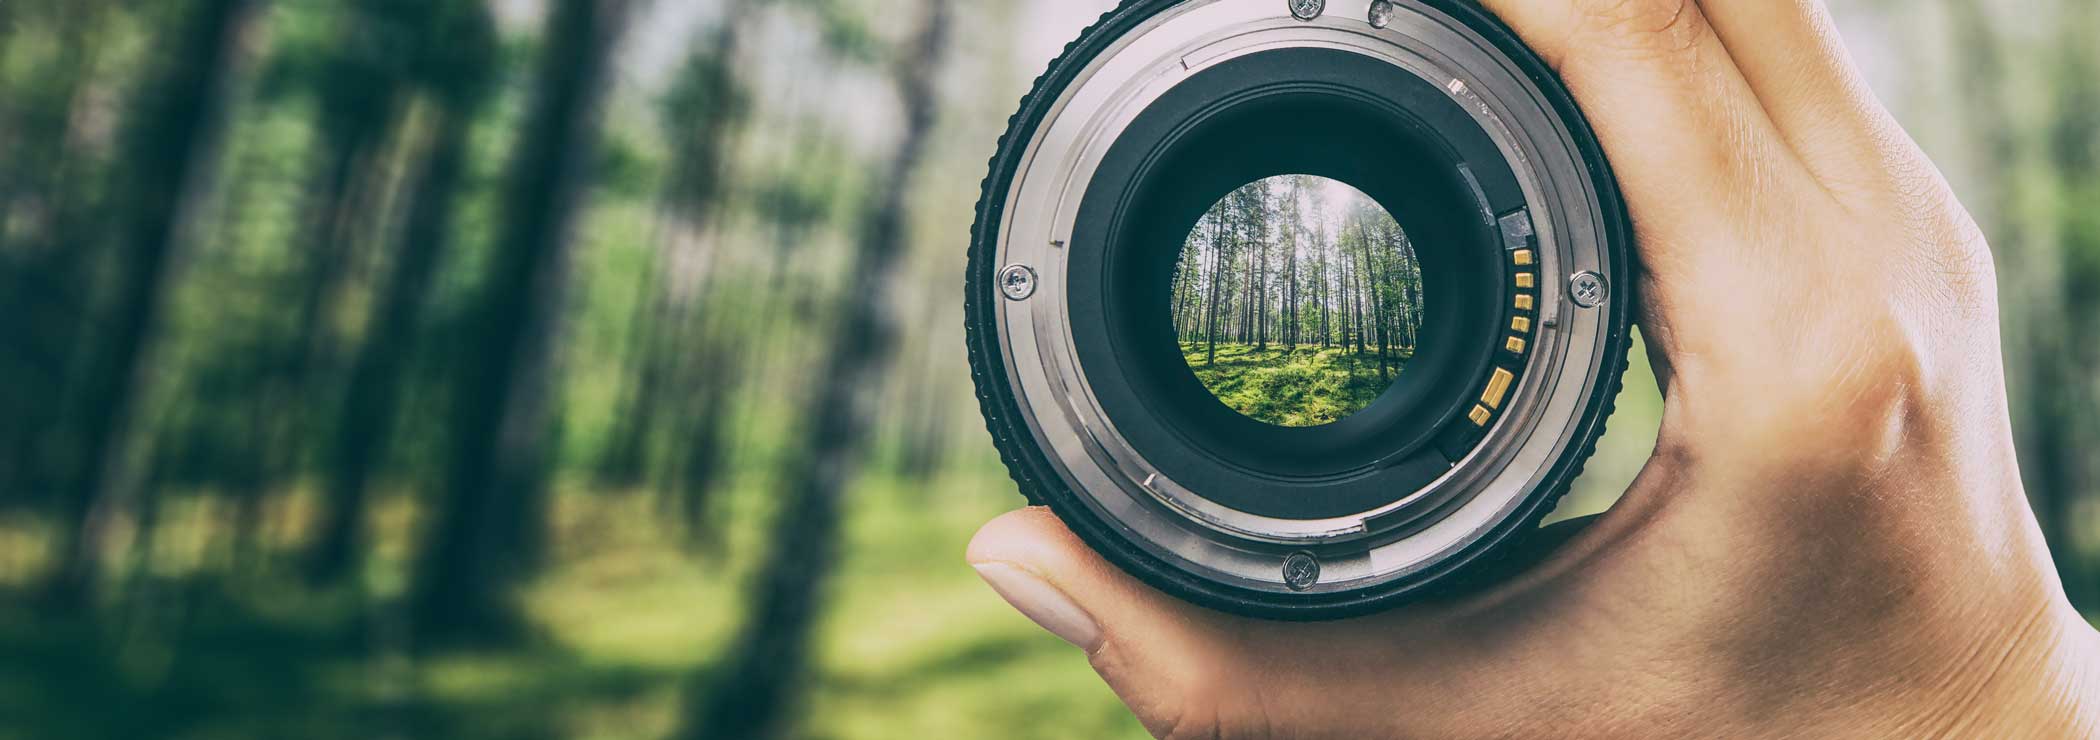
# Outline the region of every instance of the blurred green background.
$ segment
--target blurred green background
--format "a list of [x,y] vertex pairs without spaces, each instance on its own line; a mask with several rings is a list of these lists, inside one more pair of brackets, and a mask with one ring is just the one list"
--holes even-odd
[[[963,356],[959,286],[972,204],[995,140],[1030,79],[1108,0],[0,0],[0,737],[526,737],[1099,738],[1143,736],[1078,655],[1007,609],[960,560],[974,526],[1020,502],[980,427]],[[2075,599],[2100,608],[2100,7],[2094,0],[1836,0],[1841,28],[1876,85],[1986,224],[1997,250],[2013,408],[2027,482]],[[1608,439],[1563,514],[1602,511],[1633,476],[1653,443],[1661,401],[1643,366],[1635,368]]]

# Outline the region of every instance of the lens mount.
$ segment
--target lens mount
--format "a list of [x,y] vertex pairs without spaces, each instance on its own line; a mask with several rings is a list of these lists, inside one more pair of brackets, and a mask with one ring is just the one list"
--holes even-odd
[[[1462,0],[1331,0],[1309,20],[1305,4],[1276,0],[1132,0],[1100,19],[1036,83],[995,154],[974,225],[966,313],[971,361],[988,427],[1023,493],[1052,509],[1094,549],[1151,585],[1198,604],[1249,615],[1297,619],[1337,618],[1386,607],[1459,580],[1550,511],[1600,437],[1625,364],[1630,318],[1630,229],[1607,165],[1580,114],[1552,73],[1492,16]],[[1276,174],[1320,175],[1355,186],[1393,214],[1420,255],[1426,316],[1417,353],[1397,383],[1368,408],[1337,423],[1304,429],[1270,426],[1236,414],[1202,389],[1177,351],[1163,296],[1184,236],[1208,206],[1240,184]]]

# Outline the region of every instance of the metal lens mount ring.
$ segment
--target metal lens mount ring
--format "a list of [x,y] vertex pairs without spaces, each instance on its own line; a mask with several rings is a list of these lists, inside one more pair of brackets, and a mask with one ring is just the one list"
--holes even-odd
[[[1310,4],[1283,0],[1130,0],[1088,31],[1038,82],[995,157],[973,236],[968,315],[972,361],[988,424],[1023,492],[1052,508],[1096,550],[1149,583],[1189,601],[1243,614],[1290,619],[1336,618],[1381,609],[1462,579],[1550,511],[1595,445],[1618,389],[1629,337],[1629,227],[1608,169],[1583,119],[1552,74],[1496,20],[1464,0],[1330,0],[1308,20]],[[1440,436],[1449,459],[1417,486],[1383,491],[1371,503],[1309,516],[1283,516],[1226,503],[1221,492],[1190,483],[1141,443],[1106,399],[1127,396],[1115,376],[1084,360],[1085,322],[1073,317],[1099,312],[1075,285],[1095,283],[1087,256],[1099,231],[1081,217],[1122,184],[1104,181],[1119,141],[1141,135],[1149,114],[1210,73],[1293,50],[1309,50],[1382,75],[1431,85],[1450,115],[1424,119],[1432,141],[1440,130],[1480,142],[1457,168],[1478,208],[1452,216],[1485,237],[1475,249],[1491,251],[1508,318],[1496,314],[1496,359],[1457,403]],[[1476,173],[1493,169],[1507,184],[1504,206],[1492,207]],[[1331,86],[1277,84],[1271,69],[1269,86],[1305,98],[1329,94]],[[1339,486],[1351,479],[1376,480],[1383,462],[1330,476]],[[1300,120],[1293,136],[1323,137],[1323,120]],[[1396,139],[1357,142],[1367,148],[1404,145]]]

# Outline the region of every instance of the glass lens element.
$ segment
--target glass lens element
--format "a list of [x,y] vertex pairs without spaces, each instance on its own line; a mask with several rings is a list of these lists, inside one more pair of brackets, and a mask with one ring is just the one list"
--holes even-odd
[[1184,360],[1205,388],[1229,407],[1252,419],[1283,427],[1313,427],[1337,422],[1371,405],[1394,383],[1414,355],[1423,304],[1421,268],[1410,242],[1393,216],[1368,195],[1340,181],[1309,175],[1279,175],[1244,185],[1218,201],[1198,220],[1183,243],[1170,288],[1169,308]]

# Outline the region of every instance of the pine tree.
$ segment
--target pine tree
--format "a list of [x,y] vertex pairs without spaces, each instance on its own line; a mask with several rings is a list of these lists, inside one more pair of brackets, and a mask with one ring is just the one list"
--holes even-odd
[[865,205],[849,274],[856,276],[847,291],[822,377],[827,379],[801,411],[804,434],[791,454],[782,490],[785,497],[743,632],[718,681],[702,683],[690,706],[697,714],[683,732],[690,737],[762,740],[789,736],[811,664],[810,652],[829,571],[834,567],[843,524],[845,495],[875,418],[863,395],[875,389],[892,356],[896,331],[883,308],[894,267],[908,245],[906,196],[926,157],[939,111],[934,81],[949,37],[951,0],[928,0],[920,27],[906,54],[896,62],[897,83],[906,118],[903,137],[881,180],[890,187]]
[[201,180],[219,138],[224,82],[240,61],[240,36],[253,12],[253,0],[200,0],[181,6],[174,48],[160,61],[158,73],[139,87],[123,138],[124,164],[114,188],[124,209],[113,214],[121,254],[111,291],[113,302],[101,316],[108,333],[107,349],[91,363],[77,396],[81,422],[74,471],[66,480],[66,517],[60,521],[58,564],[50,582],[55,599],[76,603],[85,597],[99,569],[101,551],[113,525],[128,451],[123,441],[129,433],[144,380],[182,227],[193,198],[190,187]]
[[510,592],[527,575],[540,550],[549,460],[556,427],[557,348],[575,241],[574,232],[590,178],[615,43],[627,21],[630,0],[559,0],[548,11],[537,95],[510,166],[500,237],[472,319],[479,341],[462,362],[454,384],[452,435],[446,490],[421,548],[412,598],[413,618],[422,636],[430,641],[498,637],[517,626],[508,607]]

